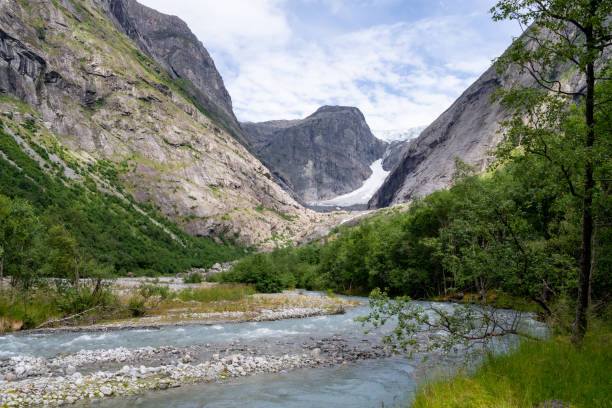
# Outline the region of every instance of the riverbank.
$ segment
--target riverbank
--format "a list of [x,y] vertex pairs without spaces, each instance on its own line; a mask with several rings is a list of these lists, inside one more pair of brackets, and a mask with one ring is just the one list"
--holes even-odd
[[91,282],[84,282],[77,288],[72,287],[64,288],[53,282],[48,282],[25,295],[17,290],[10,288],[0,292],[0,332],[38,333],[80,331],[107,331],[131,329],[157,329],[162,327],[195,324],[218,324],[232,322],[265,321],[344,313],[345,309],[357,304],[344,298],[310,294],[306,295],[299,291],[271,294],[257,293],[253,287],[248,285],[222,284],[208,282],[186,283],[180,277],[161,278],[124,278],[105,283],[100,288]]
[[448,378],[443,377],[421,386],[416,395],[412,408],[447,408],[451,407],[472,408],[531,408],[535,407],[558,408],[609,408],[612,403],[612,330],[609,324],[595,326],[586,337],[582,349],[577,349],[571,345],[569,336],[558,336],[545,341],[525,341],[517,349],[510,353],[490,357],[474,372],[464,372]]

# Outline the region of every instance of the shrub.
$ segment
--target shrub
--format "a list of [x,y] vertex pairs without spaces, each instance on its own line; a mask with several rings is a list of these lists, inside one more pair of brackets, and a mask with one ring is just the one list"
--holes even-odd
[[146,314],[148,310],[145,303],[144,299],[140,297],[131,297],[128,303],[128,310],[133,317],[141,317]]
[[170,295],[170,291],[167,286],[163,286],[147,284],[143,284],[139,288],[139,293],[143,298],[147,299],[154,296],[158,296],[163,299],[167,299]]
[[183,282],[189,284],[195,284],[200,283],[203,281],[202,276],[200,273],[192,273],[184,277]]

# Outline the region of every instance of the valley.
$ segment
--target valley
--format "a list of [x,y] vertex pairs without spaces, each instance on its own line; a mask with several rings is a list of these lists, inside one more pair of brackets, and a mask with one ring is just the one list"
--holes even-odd
[[[168,3],[153,0],[0,0],[0,408],[73,406],[128,407],[304,407],[319,406],[445,408],[609,408],[612,316],[612,84],[611,1],[492,1],[485,23],[481,4],[437,4],[408,8],[396,1],[383,5],[334,3],[245,1]],[[518,24],[521,31],[505,32],[507,21]]]

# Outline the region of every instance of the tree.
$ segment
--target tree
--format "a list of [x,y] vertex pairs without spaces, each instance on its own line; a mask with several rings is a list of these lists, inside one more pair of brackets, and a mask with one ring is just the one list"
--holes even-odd
[[446,352],[470,349],[489,346],[495,338],[512,335],[532,339],[538,339],[523,324],[523,313],[518,311],[499,310],[489,306],[469,304],[433,304],[423,306],[407,297],[401,297],[391,300],[385,292],[375,289],[370,295],[370,314],[356,319],[364,324],[371,324],[374,328],[381,327],[391,320],[397,319],[397,324],[390,333],[383,336],[383,341],[394,351],[409,351],[411,355],[415,353],[439,350]]
[[47,238],[45,242],[48,251],[46,268],[50,269],[50,275],[64,278],[72,280],[74,286],[78,287],[80,278],[79,273],[79,250],[78,245],[72,234],[61,225],[55,225],[50,227],[47,234]]
[[12,199],[0,194],[0,278],[6,272],[11,275],[13,284],[19,284],[26,289],[30,287],[36,275],[36,268],[33,264],[33,258],[32,249],[40,235],[40,223],[31,205],[26,201],[19,199]]
[[[587,313],[589,298],[594,222],[594,198],[598,181],[594,178],[595,160],[592,150],[600,137],[595,113],[596,109],[606,109],[611,100],[600,100],[596,94],[596,83],[612,79],[601,74],[602,69],[599,65],[606,57],[607,51],[612,44],[612,28],[609,21],[612,10],[612,0],[501,0],[491,10],[494,20],[515,20],[526,28],[522,37],[514,41],[507,53],[497,61],[499,67],[517,66],[532,77],[542,89],[553,96],[547,101],[540,92],[537,96],[535,105],[530,97],[524,99],[531,108],[537,106],[545,111],[549,103],[558,104],[559,98],[565,96],[579,101],[583,105],[584,131],[575,136],[583,150],[581,167],[573,167],[562,159],[550,158],[551,163],[561,170],[572,194],[581,201],[581,240],[579,278],[576,313],[572,337],[575,344],[580,345],[587,329]],[[571,67],[577,68],[585,78],[585,90],[569,89],[556,74]],[[515,104],[522,89],[514,89],[505,98]],[[537,140],[537,138],[515,138],[520,146]],[[577,188],[572,170],[578,170],[581,174],[578,178],[582,188]],[[523,121],[519,126],[524,130],[534,124]]]

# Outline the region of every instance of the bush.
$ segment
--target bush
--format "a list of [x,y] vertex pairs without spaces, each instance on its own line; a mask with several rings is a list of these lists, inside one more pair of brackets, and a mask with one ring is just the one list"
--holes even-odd
[[290,286],[295,286],[296,280],[292,274],[286,272],[280,274],[278,264],[272,261],[269,254],[256,254],[233,266],[230,271],[219,274],[217,279],[221,282],[234,282],[254,285],[256,290],[260,292],[269,293],[279,292]]
[[202,276],[200,273],[191,273],[184,277],[183,282],[189,284],[195,284],[200,283],[203,281]]
[[147,313],[148,309],[143,298],[139,297],[133,297],[129,300],[127,308],[130,313],[132,317],[142,317]]
[[54,300],[58,310],[61,314],[68,316],[80,313],[98,306],[102,307],[110,305],[116,300],[110,288],[100,288],[96,291],[95,287],[87,286],[82,286],[78,288],[71,287],[63,290],[63,296],[57,296]]
[[154,296],[158,296],[162,299],[167,299],[170,295],[170,291],[167,286],[163,286],[147,284],[142,283],[139,289],[139,293],[143,298],[147,299]]

